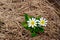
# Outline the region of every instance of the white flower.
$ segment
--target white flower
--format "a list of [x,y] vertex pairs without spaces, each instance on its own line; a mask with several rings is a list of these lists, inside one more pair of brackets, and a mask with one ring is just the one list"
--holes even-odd
[[28,22],[28,27],[32,27],[33,29],[33,27],[38,25],[36,25],[37,23],[37,22],[35,18],[31,18],[33,19],[28,19],[30,20],[26,22]]
[[38,24],[42,26],[46,26],[47,22],[47,20],[45,18],[41,17],[38,23]]

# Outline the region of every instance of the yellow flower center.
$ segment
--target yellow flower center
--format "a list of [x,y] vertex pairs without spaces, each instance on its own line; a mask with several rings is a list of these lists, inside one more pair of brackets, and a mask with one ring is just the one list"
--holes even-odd
[[45,22],[46,21],[42,20],[41,19],[40,24],[44,25],[42,24],[45,24]]
[[32,25],[34,25],[34,21],[32,19],[31,24]]

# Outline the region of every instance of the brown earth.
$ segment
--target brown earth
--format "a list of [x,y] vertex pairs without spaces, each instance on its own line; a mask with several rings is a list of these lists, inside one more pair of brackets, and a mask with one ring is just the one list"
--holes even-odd
[[[0,20],[5,23],[0,23],[0,40],[60,40],[60,12],[59,14],[60,11],[58,9],[60,8],[56,7],[57,3],[56,5],[52,5],[55,3],[52,2],[51,4],[49,1],[45,0],[0,0]],[[24,15],[23,17],[24,13],[28,13],[26,14],[36,17],[40,15],[48,20],[48,23],[46,27],[43,28],[45,29],[44,33],[40,33],[35,37],[31,37],[31,33],[23,27],[22,28],[21,22],[25,21],[24,20]]]

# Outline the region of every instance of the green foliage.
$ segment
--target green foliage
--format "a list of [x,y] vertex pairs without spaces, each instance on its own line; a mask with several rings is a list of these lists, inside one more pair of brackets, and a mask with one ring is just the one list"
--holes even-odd
[[32,38],[33,37],[37,36],[37,34],[35,33],[31,33]]
[[25,27],[27,27],[28,26],[26,22],[22,22],[21,24]]
[[28,21],[29,19],[29,17],[25,12],[24,17],[25,15],[25,20]]
[[[33,28],[32,27],[28,27],[27,20],[28,22],[29,18],[34,18],[32,16],[28,16],[25,12],[24,17],[25,15],[25,22],[23,22],[21,23],[23,27],[27,29],[28,30],[30,30],[31,34],[32,38],[33,37],[37,36],[37,33],[40,32],[44,32],[44,29],[41,25],[40,27],[37,23],[37,26]],[[35,20],[39,20],[41,17],[41,16],[39,16],[35,18],[37,19]]]
[[24,28],[28,29],[29,28],[26,22],[23,22],[21,23]]
[[44,28],[43,27],[39,27],[39,31],[42,32],[44,32]]

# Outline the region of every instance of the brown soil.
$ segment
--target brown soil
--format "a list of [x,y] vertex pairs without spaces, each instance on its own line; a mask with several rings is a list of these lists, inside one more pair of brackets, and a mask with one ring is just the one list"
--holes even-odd
[[[0,0],[0,20],[5,23],[0,24],[0,40],[60,40],[60,12],[59,14],[60,11],[56,10],[58,9],[55,4],[55,6],[54,7],[53,3],[50,3],[46,0]],[[23,17],[24,13],[28,13],[26,14],[36,17],[40,15],[48,20],[48,23],[46,27],[43,28],[45,29],[44,33],[40,33],[35,37],[31,37],[31,33],[23,27],[22,28],[21,22],[25,21],[24,20],[24,15]],[[2,26],[2,24],[3,24],[3,25]]]

